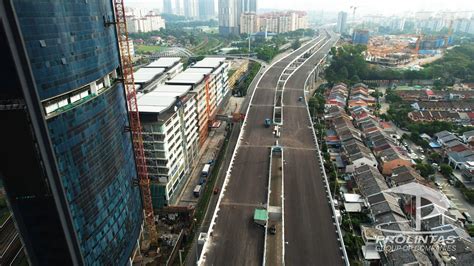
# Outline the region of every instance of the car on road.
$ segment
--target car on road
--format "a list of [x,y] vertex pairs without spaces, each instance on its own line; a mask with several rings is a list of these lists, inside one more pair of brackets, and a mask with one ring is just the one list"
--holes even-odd
[[214,188],[213,192],[215,195],[219,193],[219,188],[217,187],[215,188]]
[[197,198],[199,197],[201,193],[202,187],[201,185],[196,185],[196,186],[193,191],[193,195]]
[[276,233],[276,226],[275,225],[271,225],[268,229],[268,230],[271,235],[275,235]]
[[465,218],[466,218],[466,222],[470,224],[474,223],[473,222],[472,218],[469,213],[465,211],[465,212],[462,213]]

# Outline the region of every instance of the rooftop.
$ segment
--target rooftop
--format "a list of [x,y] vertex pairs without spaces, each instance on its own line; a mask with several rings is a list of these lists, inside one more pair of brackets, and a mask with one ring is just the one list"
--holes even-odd
[[191,86],[179,86],[165,85],[161,85],[151,92],[141,95],[138,99],[138,106],[139,112],[152,113],[161,113],[167,110],[174,105],[178,97],[184,96],[191,88]]
[[166,82],[166,84],[174,85],[178,85],[182,84],[187,85],[196,85],[200,83],[204,80],[205,76],[204,74],[200,73],[193,72],[193,70],[190,71],[190,67],[183,72],[177,75],[172,79]]
[[147,68],[169,68],[180,62],[181,58],[177,57],[163,57],[156,60],[144,67]]
[[214,69],[218,67],[223,63],[225,62],[225,58],[215,58],[210,57],[206,58],[202,59],[204,60],[199,61],[195,64],[190,67],[192,68],[212,68]]
[[135,72],[134,73],[134,79],[135,83],[145,83],[149,82],[159,75],[163,74],[166,70],[165,68],[141,68]]

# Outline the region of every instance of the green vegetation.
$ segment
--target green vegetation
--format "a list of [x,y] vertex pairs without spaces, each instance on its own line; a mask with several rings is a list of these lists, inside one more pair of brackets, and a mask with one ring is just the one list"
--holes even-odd
[[[264,61],[270,62],[275,56],[281,52],[280,48],[289,42],[292,44],[287,49],[291,48],[296,49],[300,47],[302,43],[298,40],[304,36],[313,36],[315,33],[315,31],[311,29],[305,30],[299,30],[291,32],[283,33],[277,35],[267,39],[256,37],[251,43],[251,52],[256,54],[257,58]],[[248,45],[248,35],[242,35],[240,41],[231,44],[239,49],[229,52],[229,54],[249,54]]]
[[297,40],[294,40],[291,46],[293,50],[296,50],[301,47],[301,41],[300,43],[299,39],[295,39]]
[[473,237],[474,237],[474,225],[472,224],[468,224],[467,226],[466,224],[466,229],[470,236]]
[[134,40],[142,40],[143,44],[137,44],[137,54],[152,54],[160,51],[163,47],[170,46],[177,46],[186,48],[199,55],[209,54],[221,46],[225,45],[228,42],[217,34],[206,33],[201,30],[190,27],[189,28],[178,26],[167,26],[167,28],[157,31],[142,33],[130,33],[130,38]]
[[447,164],[441,164],[440,167],[440,172],[444,177],[448,178],[453,174],[453,170],[451,166]]
[[366,49],[366,47],[361,45],[347,45],[337,48],[333,47],[331,50],[330,55],[332,55],[331,64],[325,71],[326,80],[327,80],[331,83],[343,82],[348,84],[352,84],[356,83],[360,81],[360,77],[366,77],[369,71],[369,67],[362,54]]
[[442,161],[442,157],[441,154],[437,153],[438,152],[434,152],[430,153],[428,158],[429,158],[430,161],[436,163],[440,163]]
[[415,169],[420,171],[420,175],[426,179],[428,179],[431,175],[435,174],[435,170],[431,165],[424,163],[419,160],[418,160],[415,166]]
[[430,147],[428,142],[420,137],[420,135],[416,133],[411,133],[407,135],[405,134],[402,136],[403,138],[408,139],[414,143],[415,144],[422,147],[424,149],[426,149]]
[[351,261],[353,260],[358,261],[359,253],[363,244],[364,244],[362,237],[360,237],[360,229],[362,224],[367,223],[371,223],[371,219],[367,215],[363,213],[355,213],[347,214],[347,213],[343,215],[342,220],[341,228],[345,231],[344,237],[343,238],[347,253]]
[[191,51],[198,55],[204,55],[213,54],[223,43],[217,38],[213,36],[208,37],[206,36],[204,41],[197,46],[191,49]]
[[358,261],[358,255],[362,246],[364,243],[362,237],[352,234],[349,233],[345,234],[343,238],[346,249],[346,251],[351,260]]
[[350,215],[348,214],[344,214],[343,217],[342,221],[341,226],[342,229],[347,232],[351,232],[353,229],[360,233],[360,227],[362,224],[366,224],[371,223],[371,220],[366,214],[362,213],[351,213]]
[[174,21],[170,21],[166,20],[166,28],[171,29],[193,28],[200,27],[218,27],[218,23],[217,20],[199,21]]
[[447,85],[452,85],[457,78],[466,81],[474,82],[474,44],[470,43],[459,46],[447,51],[444,57],[430,64],[427,64],[423,70],[419,71],[406,70],[406,71],[387,68],[380,68],[372,66],[365,62],[363,54],[366,50],[366,46],[356,45],[346,45],[337,49],[333,48],[331,51],[332,59],[330,67],[326,69],[326,78],[330,83],[343,82],[350,84],[357,83],[359,79],[368,80],[419,80],[434,79],[435,88],[442,88]]
[[308,107],[311,115],[311,117],[320,116],[324,113],[325,99],[323,94],[317,92],[313,97],[309,99],[308,103]]
[[457,181],[457,179],[454,179],[455,183],[455,186],[459,188],[461,192],[469,203],[474,204],[474,189],[470,189],[466,187],[463,183]]
[[274,45],[263,45],[254,50],[257,54],[257,58],[264,61],[269,62],[276,56],[279,52],[278,46]]
[[241,96],[246,96],[247,94],[248,89],[250,85],[259,71],[261,67],[261,64],[256,62],[251,62],[249,66],[249,70],[247,72],[244,77],[241,78],[241,79],[236,86],[234,94]]
[[135,50],[136,53],[139,54],[151,54],[159,52],[162,50],[162,47],[155,45],[136,45]]
[[379,116],[383,119],[392,121],[399,127],[412,133],[406,137],[418,145],[422,146],[424,149],[429,144],[419,136],[424,133],[433,136],[434,134],[445,130],[456,133],[461,134],[467,131],[474,129],[474,127],[470,126],[465,127],[454,124],[454,123],[442,121],[437,121],[422,123],[412,123],[408,117],[408,113],[412,111],[412,107],[408,104],[402,101],[400,97],[394,93],[393,89],[388,89],[385,98],[388,103],[390,103],[390,107],[386,114]]

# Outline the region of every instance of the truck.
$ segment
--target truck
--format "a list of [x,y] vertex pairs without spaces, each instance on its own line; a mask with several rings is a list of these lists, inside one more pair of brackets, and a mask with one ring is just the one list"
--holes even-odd
[[204,165],[201,173],[201,177],[208,177],[210,172],[210,167],[212,166],[208,163]]
[[196,185],[196,186],[193,191],[193,195],[197,198],[199,197],[201,192],[202,186],[200,185]]
[[266,118],[264,122],[264,126],[267,128],[269,128],[271,125],[271,119],[267,118]]

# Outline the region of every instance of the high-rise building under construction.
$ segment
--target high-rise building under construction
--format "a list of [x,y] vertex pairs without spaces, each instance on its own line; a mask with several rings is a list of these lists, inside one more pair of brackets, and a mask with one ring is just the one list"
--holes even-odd
[[57,0],[53,1],[21,0],[9,1],[0,1],[0,50],[2,61],[0,74],[2,82],[0,93],[0,120],[2,124],[0,132],[0,172],[13,213],[30,261],[34,265],[127,265],[137,245],[143,218],[141,201],[130,131],[125,92],[120,79],[120,61],[112,0]]

